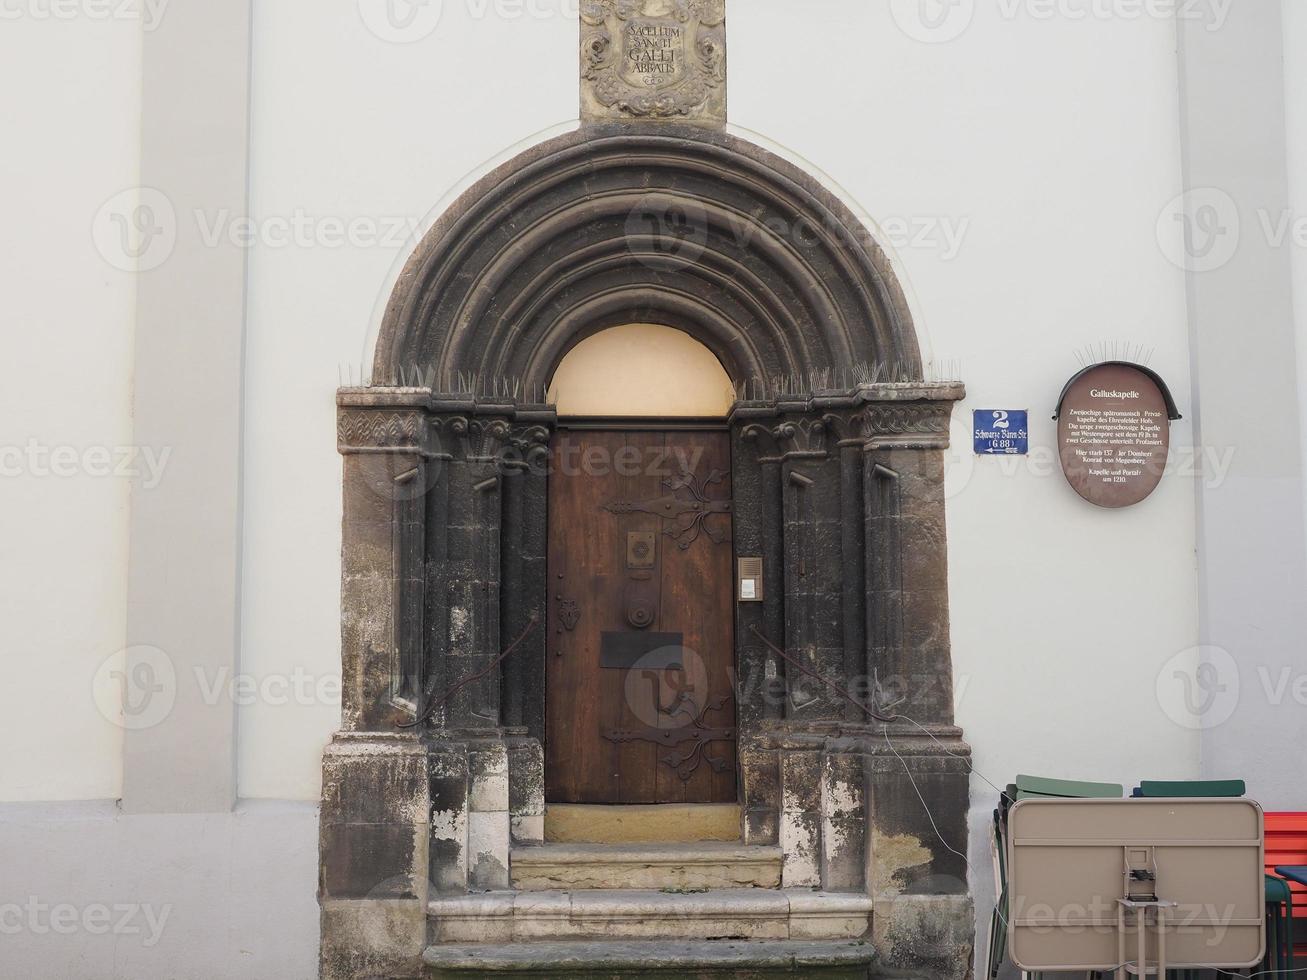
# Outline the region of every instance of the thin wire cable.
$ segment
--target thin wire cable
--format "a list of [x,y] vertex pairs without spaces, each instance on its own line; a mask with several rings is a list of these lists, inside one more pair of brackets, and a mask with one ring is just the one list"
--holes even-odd
[[894,745],[887,732],[881,732],[887,745],[903,767],[916,794],[919,799],[937,837],[946,849],[961,858],[969,871],[972,870],[967,855],[953,848],[944,838],[937,825],[931,810],[919,788],[913,775],[905,760]]
[[535,629],[540,619],[539,613],[533,610],[530,614],[527,626],[517,638],[499,654],[497,658],[482,670],[463,679],[446,690],[440,697],[429,700],[424,710],[411,722],[398,723],[397,728],[408,729],[419,726],[428,720],[436,708],[446,702],[459,690],[489,674],[519,647]]
[[962,759],[967,764],[969,772],[980,778],[1002,796],[1007,797],[1006,790],[1000,788],[974,767],[969,758],[959,753],[952,752],[947,746],[923,725],[910,717],[901,714],[897,716],[899,720],[907,721],[918,728],[928,737],[937,743],[951,757]]

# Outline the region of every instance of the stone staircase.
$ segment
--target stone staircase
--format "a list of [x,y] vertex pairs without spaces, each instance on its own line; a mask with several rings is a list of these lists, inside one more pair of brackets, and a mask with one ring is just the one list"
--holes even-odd
[[577,842],[568,840],[510,850],[511,890],[434,898],[429,905],[429,946],[424,957],[430,978],[490,976],[603,978],[780,977],[867,978],[875,957],[869,944],[872,903],[868,896],[782,887],[782,849],[715,840],[663,843]]

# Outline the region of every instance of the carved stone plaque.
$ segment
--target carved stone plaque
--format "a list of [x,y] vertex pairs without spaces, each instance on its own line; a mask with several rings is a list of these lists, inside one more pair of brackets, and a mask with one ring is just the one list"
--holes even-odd
[[1059,455],[1065,477],[1078,494],[1091,503],[1106,508],[1126,507],[1141,502],[1155,490],[1163,475],[1169,451],[1169,414],[1167,398],[1156,380],[1139,367],[1121,363],[1105,363],[1081,373],[1068,387],[1058,411]]
[[725,0],[581,0],[581,112],[583,120],[645,119],[701,122],[719,124],[726,121],[726,69]]

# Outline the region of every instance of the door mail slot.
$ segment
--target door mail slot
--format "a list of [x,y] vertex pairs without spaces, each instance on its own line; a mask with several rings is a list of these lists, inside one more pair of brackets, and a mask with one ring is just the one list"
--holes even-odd
[[601,636],[600,667],[606,669],[683,669],[683,633],[631,632],[604,631]]

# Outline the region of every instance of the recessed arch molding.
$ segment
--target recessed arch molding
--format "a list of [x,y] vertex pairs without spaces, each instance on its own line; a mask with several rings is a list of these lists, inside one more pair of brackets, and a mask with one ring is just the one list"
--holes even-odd
[[373,384],[394,384],[417,375],[436,379],[499,378],[539,387],[571,346],[600,329],[632,322],[659,323],[685,330],[711,348],[737,382],[829,372],[835,378],[868,366],[905,381],[922,378],[922,360],[908,305],[888,259],[861,220],[814,177],[759,146],[720,131],[664,126],[579,130],[536,146],[498,168],[461,196],[425,237],[397,281],[384,318],[373,365]]

